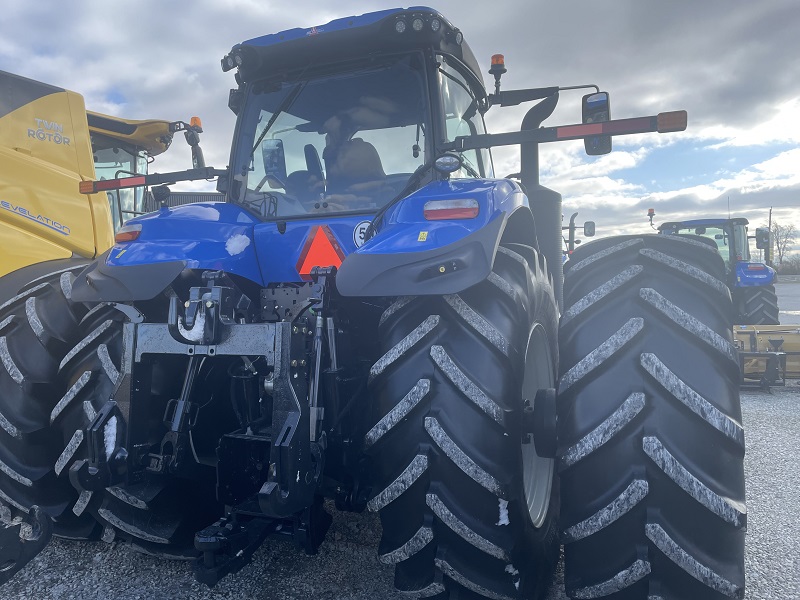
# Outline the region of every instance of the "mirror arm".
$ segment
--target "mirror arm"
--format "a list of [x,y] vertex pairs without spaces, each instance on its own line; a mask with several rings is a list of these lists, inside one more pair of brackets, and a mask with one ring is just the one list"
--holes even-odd
[[488,96],[488,102],[489,106],[515,106],[525,102],[543,99],[556,94],[560,88],[556,87],[546,87],[544,88],[532,88],[516,90],[504,90]]

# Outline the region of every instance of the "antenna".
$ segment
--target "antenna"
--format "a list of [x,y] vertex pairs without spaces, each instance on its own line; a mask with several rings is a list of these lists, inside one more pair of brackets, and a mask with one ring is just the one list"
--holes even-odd
[[731,217],[730,208],[730,198],[731,197],[727,196],[728,214],[728,219],[732,218]]

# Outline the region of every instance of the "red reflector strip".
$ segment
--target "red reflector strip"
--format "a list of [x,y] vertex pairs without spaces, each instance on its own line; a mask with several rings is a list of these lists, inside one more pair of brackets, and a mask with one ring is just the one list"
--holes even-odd
[[619,135],[651,132],[656,130],[656,125],[654,117],[639,117],[637,118],[625,119],[603,122],[556,127],[556,139],[562,140],[571,139],[577,139],[594,135]]
[[145,185],[146,180],[146,176],[136,176],[138,177],[133,177],[117,179],[96,181],[94,182],[94,191],[103,191],[141,186]]
[[652,117],[636,117],[638,118],[622,119],[603,123],[603,134],[629,134],[649,132],[654,131],[654,123]]
[[762,270],[766,270],[766,267],[762,265],[748,265],[747,269],[750,270],[757,270],[761,271]]
[[476,217],[479,212],[479,208],[453,208],[451,209],[440,209],[428,211],[429,210],[424,211],[424,216],[426,220],[438,220],[461,219],[470,219]]
[[592,123],[594,124],[571,125],[556,128],[556,136],[558,139],[579,137],[590,135],[598,135],[603,133],[602,123]]
[[453,200],[435,200],[426,202],[423,210],[425,220],[431,220],[470,219],[476,217],[479,213],[480,208],[477,200],[471,199],[457,199]]

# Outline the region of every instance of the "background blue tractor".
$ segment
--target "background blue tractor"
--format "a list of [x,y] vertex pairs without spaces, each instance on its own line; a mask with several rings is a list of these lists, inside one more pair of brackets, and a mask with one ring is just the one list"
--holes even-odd
[[748,220],[744,218],[730,218],[728,219],[704,219],[662,223],[659,227],[659,233],[667,235],[682,234],[699,235],[713,240],[725,262],[727,275],[727,281],[732,293],[736,312],[735,323],[746,325],[768,325],[779,324],[779,312],[774,284],[776,277],[776,271],[770,266],[770,233],[768,228],[758,228],[755,235],[756,247],[764,251],[764,262],[752,261],[751,257],[748,230]]
[[[610,121],[607,94],[596,89],[584,97],[583,124],[541,128],[558,103],[560,87],[501,90],[502,56],[492,57],[493,93],[484,87],[480,69],[460,30],[432,8],[383,11],[260,37],[234,46],[221,65],[236,74],[229,100],[237,119],[229,167],[81,184],[84,192],[215,176],[226,201],[169,207],[131,221],[118,232],[115,246],[85,269],[57,271],[33,281],[0,308],[0,496],[11,512],[40,506],[60,536],[124,540],[156,555],[193,557],[197,579],[211,584],[242,567],[268,535],[289,536],[313,554],[330,524],[325,499],[341,510],[378,510],[383,524],[379,560],[395,566],[395,587],[414,596],[446,598],[535,598],[545,594],[563,541],[567,592],[575,598],[742,598],[745,525],[743,451],[736,354],[731,341],[731,304],[721,257],[705,239],[679,236],[623,236],[580,245],[562,272],[561,198],[538,182],[538,144],[582,138],[590,155],[610,152],[612,135],[684,129],[686,112]],[[489,109],[535,101],[517,132],[487,135],[482,117]],[[520,181],[494,177],[490,148],[499,145],[520,145]],[[156,186],[154,196],[166,201],[168,190]]]

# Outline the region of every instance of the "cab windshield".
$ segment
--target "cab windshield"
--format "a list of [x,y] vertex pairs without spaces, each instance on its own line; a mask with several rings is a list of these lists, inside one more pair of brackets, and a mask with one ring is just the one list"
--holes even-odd
[[675,230],[676,234],[686,234],[699,235],[714,241],[727,266],[731,267],[731,262],[746,261],[750,260],[746,226],[739,224],[729,225],[722,226],[703,226],[682,228]]
[[[486,130],[482,115],[479,110],[479,100],[471,88],[466,77],[460,70],[456,60],[444,55],[439,55],[439,87],[444,111],[447,142],[453,142],[457,137],[485,134]],[[491,157],[487,148],[477,150],[468,150],[461,153],[462,167],[451,176],[455,178],[482,177],[493,177]]]
[[280,218],[336,212],[375,212],[404,188],[410,177],[426,160],[427,103],[422,55],[404,55],[352,71],[276,83],[260,82],[252,85],[242,119],[240,139],[233,165],[234,179],[240,182],[234,200],[265,218]]

